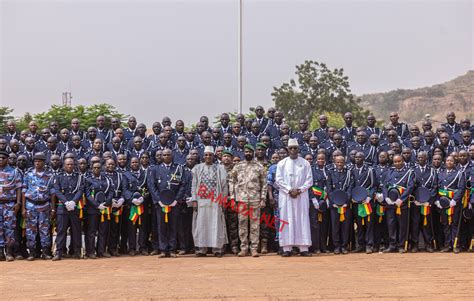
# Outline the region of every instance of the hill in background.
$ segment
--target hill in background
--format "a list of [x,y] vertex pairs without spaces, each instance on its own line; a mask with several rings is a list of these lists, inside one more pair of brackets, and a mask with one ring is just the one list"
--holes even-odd
[[419,125],[422,121],[426,114],[430,114],[432,122],[435,126],[445,121],[446,112],[451,111],[455,111],[457,123],[464,118],[470,118],[472,123],[474,123],[474,71],[470,70],[465,74],[447,82],[427,87],[409,90],[405,89],[399,89],[384,93],[367,94],[360,96],[362,101],[361,104],[371,110],[377,118],[387,121],[390,112],[394,111],[399,112],[401,119],[409,123],[415,123]]

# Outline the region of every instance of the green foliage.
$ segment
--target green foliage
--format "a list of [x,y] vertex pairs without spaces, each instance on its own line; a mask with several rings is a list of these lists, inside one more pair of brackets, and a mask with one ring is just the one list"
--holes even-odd
[[369,112],[360,106],[360,100],[355,98],[351,92],[348,77],[343,74],[343,68],[331,70],[323,63],[319,63],[314,61],[305,61],[304,63],[296,67],[297,80],[291,79],[289,83],[283,83],[279,88],[275,87],[271,95],[276,104],[276,108],[284,113],[286,122],[294,127],[300,119],[307,119],[311,125],[314,118],[325,112],[327,113],[332,112],[340,115],[346,112],[352,112],[355,125],[365,124],[365,119]]
[[86,129],[92,126],[96,126],[96,120],[97,116],[102,115],[106,117],[106,126],[110,127],[110,118],[114,117],[119,118],[122,122],[125,121],[128,116],[118,112],[115,107],[109,104],[95,104],[97,105],[85,106],[81,105],[70,107],[71,106],[54,105],[46,112],[35,114],[33,119],[38,123],[38,128],[40,129],[48,127],[51,121],[57,121],[60,129],[70,127],[70,123],[73,118],[78,118],[81,123],[81,128]]
[[[322,114],[326,115],[328,118],[328,126],[330,127],[334,127],[338,129],[344,127],[345,124],[344,119],[342,114],[333,112],[322,112]],[[320,127],[319,122],[319,114],[315,112],[313,114],[309,128],[313,130]]]
[[14,110],[7,107],[0,107],[0,125],[2,125],[0,128],[0,133],[2,134],[6,132],[6,128],[5,126],[7,121],[12,119],[14,118],[10,115],[13,111]]
[[28,112],[26,112],[23,116],[15,120],[17,126],[17,130],[21,131],[29,128],[28,127],[29,122],[33,120],[33,116]]

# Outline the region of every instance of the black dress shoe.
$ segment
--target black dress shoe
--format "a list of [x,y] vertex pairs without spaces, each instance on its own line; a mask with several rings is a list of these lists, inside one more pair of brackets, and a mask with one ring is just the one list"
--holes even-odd
[[411,253],[417,253],[418,251],[418,247],[414,246],[413,248],[412,246]]
[[366,248],[366,254],[372,254],[373,252],[373,248],[369,246],[367,247]]
[[336,255],[342,254],[341,253],[340,249],[335,249],[334,252],[335,256]]
[[431,246],[427,245],[429,246],[426,246],[425,250],[427,251],[425,252],[432,253],[434,252],[434,250]]
[[353,249],[352,253],[360,253],[364,252],[365,248],[366,247],[360,246],[358,246],[354,251]]
[[197,257],[206,257],[207,255],[203,253],[199,252],[196,252],[195,255]]
[[293,254],[289,251],[284,251],[281,256],[284,257],[291,257],[292,255]]
[[446,247],[442,249],[439,251],[442,253],[450,252],[451,250],[451,248],[450,247]]
[[222,258],[224,254],[222,253],[224,252],[216,252],[214,255],[215,257]]
[[61,260],[61,255],[57,254],[52,258],[52,261],[57,261]]
[[304,252],[300,252],[300,256],[305,257],[310,257],[313,255],[311,253],[307,251],[302,251]]
[[453,253],[455,254],[459,254],[460,253],[460,249],[458,248],[453,248]]
[[342,254],[346,255],[347,253],[348,255],[348,250],[344,248],[342,250]]
[[401,255],[402,254],[406,253],[406,250],[403,248],[399,248],[398,251]]

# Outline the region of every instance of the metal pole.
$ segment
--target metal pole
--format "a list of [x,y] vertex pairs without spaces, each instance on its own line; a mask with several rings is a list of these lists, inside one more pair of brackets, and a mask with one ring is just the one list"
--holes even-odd
[[239,12],[238,33],[238,71],[239,75],[238,84],[238,113],[242,113],[242,93],[243,89],[242,88],[243,84],[242,79],[242,71],[243,67],[242,60],[243,49],[242,44],[242,16],[243,4],[243,0],[239,0]]

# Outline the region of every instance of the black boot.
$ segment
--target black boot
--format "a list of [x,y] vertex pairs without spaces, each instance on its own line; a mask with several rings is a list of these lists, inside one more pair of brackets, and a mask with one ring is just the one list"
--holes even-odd
[[4,248],[0,248],[0,261],[5,261],[6,259],[4,252]]
[[14,261],[13,250],[13,248],[11,247],[7,247],[6,256],[6,261],[10,262],[13,261]]
[[43,248],[42,257],[45,260],[51,260],[52,258],[51,250],[49,248],[45,248],[44,250]]
[[28,261],[33,261],[35,258],[35,248],[29,248],[29,254],[27,258]]

